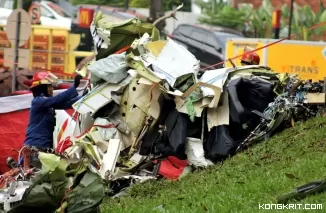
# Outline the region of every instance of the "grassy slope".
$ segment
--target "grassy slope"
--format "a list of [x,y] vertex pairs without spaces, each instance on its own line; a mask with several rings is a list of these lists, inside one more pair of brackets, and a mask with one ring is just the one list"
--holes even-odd
[[[187,176],[181,181],[174,182],[164,181],[149,182],[142,184],[136,185],[129,190],[129,195],[121,198],[105,200],[102,205],[102,212],[138,212],[142,213],[149,212],[217,212],[221,213],[228,212],[242,212],[246,213],[259,212],[269,212],[266,210],[259,210],[259,204],[270,203],[276,203],[275,196],[291,191],[297,186],[311,181],[320,179],[326,176],[326,157],[325,153],[326,133],[326,118],[317,118],[302,124],[298,124],[295,128],[287,129],[282,133],[275,136],[270,140],[257,145],[251,149],[236,156],[228,160],[222,165],[217,165],[194,173]],[[326,193],[309,197],[299,202],[294,201],[290,203],[323,203],[323,210],[268,210],[273,212],[325,212],[326,206]]]

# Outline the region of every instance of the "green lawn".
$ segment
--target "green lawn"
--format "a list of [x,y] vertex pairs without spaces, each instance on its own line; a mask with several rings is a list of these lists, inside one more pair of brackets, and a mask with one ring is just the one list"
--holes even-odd
[[288,129],[275,136],[270,140],[257,145],[251,149],[228,160],[222,165],[216,165],[189,175],[180,181],[171,182],[167,181],[153,181],[136,185],[130,189],[127,196],[115,199],[109,198],[102,203],[102,212],[116,213],[121,212],[137,212],[141,213],[154,212],[199,212],[226,213],[241,212],[245,213],[264,212],[326,212],[326,193],[311,196],[301,201],[293,201],[289,203],[323,204],[323,210],[259,210],[259,204],[276,203],[276,197],[281,194],[292,191],[296,186],[315,180],[319,180],[326,176],[326,157],[325,153],[326,131],[326,118],[315,118],[303,124],[299,124],[294,128]]

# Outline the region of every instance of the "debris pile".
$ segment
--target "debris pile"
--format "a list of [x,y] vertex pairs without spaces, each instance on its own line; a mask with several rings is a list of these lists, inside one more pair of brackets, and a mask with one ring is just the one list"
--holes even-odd
[[[96,58],[78,72],[85,74],[86,70],[90,73],[91,88],[85,96],[73,106],[78,116],[74,126],[73,134],[69,137],[61,138],[54,153],[39,153],[43,170],[27,173],[25,169],[17,170],[14,180],[2,185],[10,199],[10,188],[17,188],[18,180],[23,180],[21,184],[26,182],[28,189],[19,194],[21,196],[12,202],[21,200],[12,211],[29,206],[37,207],[41,203],[54,210],[66,209],[66,212],[80,212],[98,208],[105,194],[112,196],[134,183],[162,177],[169,179],[177,179],[199,167],[206,167],[226,159],[256,142],[266,139],[289,124],[315,116],[325,101],[325,95],[322,91],[322,83],[305,82],[287,74],[278,74],[267,67],[259,66],[249,66],[218,69],[200,72],[199,61],[186,49],[171,39],[159,40],[159,34],[154,25],[134,19],[114,24],[106,21],[106,16],[101,13],[96,13],[91,29],[97,51]],[[29,174],[34,177],[27,181]]]

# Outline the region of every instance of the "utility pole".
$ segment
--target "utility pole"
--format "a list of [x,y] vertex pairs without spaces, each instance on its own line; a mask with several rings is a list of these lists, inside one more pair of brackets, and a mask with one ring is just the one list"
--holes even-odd
[[272,20],[272,24],[274,35],[274,39],[279,39],[280,30],[281,24],[281,11],[279,10],[275,10],[273,13]]
[[[18,44],[19,46],[20,34],[21,17],[21,13],[19,11],[17,15],[16,32],[15,44],[14,49],[15,47],[14,56],[14,63],[12,77],[12,92],[15,92],[16,88],[16,78],[18,69],[18,65],[19,49]],[[17,5],[17,9],[21,9],[22,7],[22,0],[18,0]]]
[[19,9],[23,7],[23,1],[22,0],[18,0],[17,8]]
[[[152,22],[153,22],[159,18],[165,15],[164,14],[163,0],[150,0],[150,12],[149,16]],[[160,31],[161,35],[166,25],[166,23],[164,19],[163,21],[160,22],[156,25],[157,29]]]
[[125,10],[127,11],[129,8],[129,0],[125,0]]
[[288,37],[292,36],[291,35],[292,20],[294,5],[294,0],[291,0],[291,2],[290,15],[289,22]]

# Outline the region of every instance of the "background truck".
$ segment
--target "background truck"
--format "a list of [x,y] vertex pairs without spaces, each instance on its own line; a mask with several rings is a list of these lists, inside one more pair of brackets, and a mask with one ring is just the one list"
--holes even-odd
[[[314,42],[290,40],[286,40],[258,51],[256,52],[260,57],[260,65],[267,66],[280,73],[285,73],[298,74],[303,79],[311,79],[315,81],[323,80],[326,75],[326,42]],[[235,56],[243,54],[243,51],[246,46],[256,49],[278,40],[271,39],[259,39],[237,38],[235,39],[228,39],[226,46],[226,59],[235,57]],[[233,61],[237,66],[241,66],[240,58]],[[233,66],[227,61],[226,66],[229,67]]]

